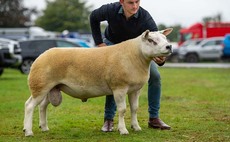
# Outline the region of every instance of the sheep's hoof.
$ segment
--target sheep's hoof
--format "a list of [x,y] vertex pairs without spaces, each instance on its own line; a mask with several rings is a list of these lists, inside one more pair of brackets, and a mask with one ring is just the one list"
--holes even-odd
[[87,98],[83,99],[82,100],[81,98],[82,102],[87,102]]
[[120,133],[120,135],[128,135],[129,133],[127,129],[118,129]]
[[140,126],[138,125],[132,125],[131,128],[135,130],[133,131],[141,131],[142,130]]
[[49,131],[49,129],[50,128],[46,127],[39,126],[39,127],[42,131],[43,132]]
[[26,137],[30,137],[34,136],[33,132],[31,131],[29,132],[25,130],[27,129],[23,129],[23,133],[24,132]]

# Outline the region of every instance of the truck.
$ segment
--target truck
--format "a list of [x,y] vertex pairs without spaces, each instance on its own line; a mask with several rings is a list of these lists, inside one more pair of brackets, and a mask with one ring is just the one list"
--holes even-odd
[[8,39],[0,38],[0,77],[3,72],[4,68],[12,67],[16,67],[21,64],[22,60],[21,51],[21,49],[18,42],[13,40]]
[[200,23],[196,23],[187,28],[184,28],[180,29],[179,34],[179,39],[178,44],[179,46],[184,42],[190,39],[203,38],[218,37],[223,36],[223,38],[226,34],[230,33],[230,22],[207,22],[204,24]]

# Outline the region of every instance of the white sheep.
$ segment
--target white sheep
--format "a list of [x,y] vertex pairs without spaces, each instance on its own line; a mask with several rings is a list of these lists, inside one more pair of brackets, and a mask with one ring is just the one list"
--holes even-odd
[[125,126],[124,115],[126,108],[126,94],[128,94],[131,112],[131,123],[132,127],[136,132],[141,130],[137,120],[138,98],[140,94],[140,90],[149,78],[149,68],[152,58],[158,56],[166,56],[170,55],[172,51],[171,46],[168,42],[165,36],[173,30],[169,28],[161,31],[153,32],[146,31],[141,35],[136,38],[128,40],[118,44],[107,47],[85,49],[81,48],[53,48],[40,55],[35,61],[31,67],[28,79],[28,83],[31,94],[30,98],[26,101],[25,106],[24,128],[25,136],[33,136],[32,127],[32,120],[34,109],[39,104],[40,118],[39,124],[43,132],[48,130],[46,111],[48,104],[50,103],[57,107],[61,102],[61,95],[60,90],[71,96],[85,101],[89,98],[97,97],[107,95],[113,95],[117,106],[119,116],[118,129],[121,134],[128,134],[128,131]]

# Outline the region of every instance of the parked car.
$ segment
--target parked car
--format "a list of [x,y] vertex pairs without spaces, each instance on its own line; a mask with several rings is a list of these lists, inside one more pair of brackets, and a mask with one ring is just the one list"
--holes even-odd
[[0,77],[2,75],[5,67],[8,67],[15,63],[15,60],[12,58],[11,58],[10,54],[9,49],[5,48],[1,48],[3,49],[0,49]]
[[217,60],[221,59],[223,47],[223,37],[212,37],[214,38],[198,39],[198,41],[194,40],[192,44],[191,43],[185,46],[182,45],[179,49],[178,52],[179,61],[180,60],[187,62],[198,62],[202,60]]
[[22,73],[24,74],[28,74],[30,70],[30,68],[35,59],[42,53],[47,50],[54,47],[80,47],[82,46],[75,43],[61,39],[36,39],[32,40],[20,41],[19,43],[22,50],[21,54],[22,56],[22,64],[20,64],[19,68]]
[[84,40],[76,38],[62,38],[68,41],[73,42],[81,46],[81,47],[88,48],[92,47],[89,42],[87,42]]
[[21,64],[22,60],[21,54],[21,50],[20,46],[18,42],[13,40],[2,38],[0,38],[0,49],[7,48],[5,49],[9,49],[9,54],[10,54],[9,56],[15,60],[15,63],[11,65],[14,66],[19,66],[17,65]]
[[228,58],[229,60],[230,56],[230,34],[227,34],[225,37],[223,42],[224,46],[223,51],[223,56],[221,57],[225,58]]
[[20,63],[21,65],[22,60],[21,53],[21,48],[19,47],[19,43],[17,41],[1,38],[0,39],[0,76],[3,72],[5,67],[6,68],[11,67],[17,67]]

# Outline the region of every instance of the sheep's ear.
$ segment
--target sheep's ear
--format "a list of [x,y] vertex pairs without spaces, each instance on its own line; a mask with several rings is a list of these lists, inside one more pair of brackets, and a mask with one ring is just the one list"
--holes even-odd
[[165,35],[166,36],[170,34],[173,30],[173,28],[167,28],[167,29],[159,31],[161,33]]
[[151,31],[147,30],[142,34],[142,38],[144,39],[148,39],[149,33]]

